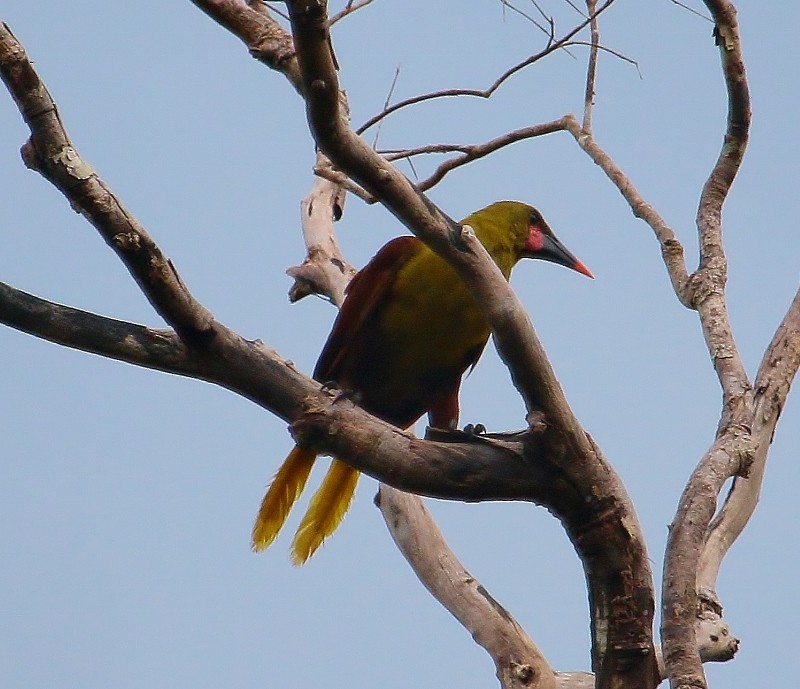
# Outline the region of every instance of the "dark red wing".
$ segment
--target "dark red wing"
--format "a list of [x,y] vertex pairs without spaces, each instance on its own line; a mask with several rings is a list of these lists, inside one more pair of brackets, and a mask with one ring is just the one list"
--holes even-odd
[[416,253],[422,245],[421,240],[411,236],[403,236],[392,240],[382,247],[374,257],[353,277],[346,290],[346,296],[328,339],[321,353],[314,371],[314,378],[320,382],[339,381],[339,373],[353,343],[358,340],[361,329],[374,317],[383,301],[389,294],[397,273],[410,257]]

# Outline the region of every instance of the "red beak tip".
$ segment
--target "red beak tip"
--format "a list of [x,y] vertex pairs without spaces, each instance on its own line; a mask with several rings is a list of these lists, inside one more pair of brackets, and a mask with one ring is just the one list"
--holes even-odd
[[586,267],[584,263],[577,259],[573,267],[574,270],[583,274],[591,279],[595,279],[595,277],[590,270]]

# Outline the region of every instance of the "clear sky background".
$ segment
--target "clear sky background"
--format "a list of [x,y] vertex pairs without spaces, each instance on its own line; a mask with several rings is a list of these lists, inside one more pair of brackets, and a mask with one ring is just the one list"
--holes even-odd
[[[286,552],[297,515],[272,550],[256,556],[249,551],[250,526],[266,484],[292,445],[284,422],[224,389],[74,352],[3,327],[0,337],[0,687],[28,689],[343,687],[490,687],[496,684],[490,659],[419,584],[394,546],[372,501],[376,482],[366,478],[340,531],[305,568],[293,568]],[[309,373],[336,312],[314,297],[289,306],[285,269],[303,260],[298,204],[312,184],[313,147],[300,101],[283,78],[249,58],[242,45],[187,1],[128,3],[3,1],[0,9],[48,84],[76,146],[159,242],[196,296],[224,323],[248,338],[260,338]],[[695,315],[677,304],[654,237],[566,133],[519,144],[447,177],[431,195],[454,218],[505,197],[537,204],[561,238],[597,274],[594,282],[553,265],[528,262],[517,268],[513,283],[527,307],[575,410],[622,476],[638,506],[657,582],[669,523],[686,478],[714,436],[721,398]],[[710,23],[665,0],[641,4],[620,0],[602,19],[603,44],[637,61],[641,71],[607,53],[600,58],[594,135],[674,228],[696,266],[695,214],[699,192],[723,141],[726,100]],[[748,155],[724,212],[730,266],[729,301],[738,344],[752,374],[798,285],[798,80],[800,7],[794,2],[741,3],[740,18],[755,115]],[[486,87],[506,67],[543,47],[542,34],[493,0],[440,3],[379,1],[335,27],[334,41],[355,124],[380,111],[399,66],[395,98],[453,86]],[[519,619],[558,670],[589,669],[588,618],[583,571],[559,525],[545,510],[525,504],[428,503],[466,567]],[[0,280],[46,298],[120,319],[162,325],[118,260],[60,194],[22,165],[18,152],[28,133],[9,96],[0,92]],[[791,396],[778,428],[758,512],[724,563],[718,587],[728,620],[743,646],[734,662],[707,668],[712,684],[732,689],[794,682],[797,564],[799,408]],[[585,49],[577,47],[513,78],[491,101],[449,100],[397,114],[382,125],[380,146],[401,147],[438,142],[480,142],[503,132],[582,110]],[[491,347],[462,390],[463,422],[479,421],[496,430],[523,428],[524,408]],[[386,211],[350,198],[338,230],[347,258],[360,266],[390,237],[406,232]],[[578,15],[553,0],[559,33],[571,27]],[[420,160],[415,167],[423,175],[439,160]]]

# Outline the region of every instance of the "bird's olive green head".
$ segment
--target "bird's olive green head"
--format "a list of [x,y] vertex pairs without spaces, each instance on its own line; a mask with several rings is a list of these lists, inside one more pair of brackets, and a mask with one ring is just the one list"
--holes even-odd
[[472,214],[463,220],[462,224],[469,225],[473,228],[478,238],[498,265],[507,279],[513,267],[521,258],[536,258],[556,263],[593,277],[587,267],[579,260],[557,239],[539,211],[527,204],[514,201],[499,201]]

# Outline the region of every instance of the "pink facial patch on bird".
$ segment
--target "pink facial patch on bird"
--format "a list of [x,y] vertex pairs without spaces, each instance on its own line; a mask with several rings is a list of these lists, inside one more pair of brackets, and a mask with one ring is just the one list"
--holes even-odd
[[542,250],[544,246],[544,237],[542,231],[535,225],[529,225],[529,235],[524,248],[528,251],[534,252],[538,252]]

